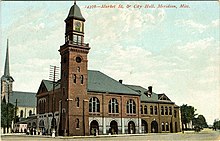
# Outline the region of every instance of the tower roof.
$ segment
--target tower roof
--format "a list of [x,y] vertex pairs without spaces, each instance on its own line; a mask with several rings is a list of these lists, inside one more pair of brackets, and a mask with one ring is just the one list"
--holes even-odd
[[1,79],[9,80],[10,81],[14,81],[12,77],[10,76],[9,61],[9,41],[7,38],[7,45],[6,54],[5,63],[4,74]]
[[74,18],[80,20],[85,21],[84,17],[82,16],[80,8],[76,5],[76,2],[74,2],[74,4],[70,9],[68,16],[66,19],[66,20],[69,19]]
[[9,43],[7,38],[7,45],[6,56],[5,63],[4,76],[10,76],[9,65],[9,47],[8,49]]

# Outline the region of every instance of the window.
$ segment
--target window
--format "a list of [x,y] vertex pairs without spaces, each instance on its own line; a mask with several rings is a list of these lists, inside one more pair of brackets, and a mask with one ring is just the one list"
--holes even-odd
[[33,115],[32,114],[32,110],[29,111],[29,116]]
[[84,78],[82,74],[80,78],[81,84],[83,84],[83,80]]
[[65,95],[65,88],[63,86],[63,95]]
[[113,98],[109,101],[109,113],[119,113],[118,106],[118,104],[117,99]]
[[20,117],[23,117],[23,110],[21,110],[20,113]]
[[135,114],[136,112],[136,105],[134,101],[135,100],[129,99],[127,102],[127,113],[130,114]]
[[157,115],[157,105],[156,107],[155,105],[154,110],[155,115]]
[[165,110],[165,115],[168,115],[168,107],[166,105]]
[[176,110],[174,110],[174,116],[176,119],[177,115]]
[[161,115],[164,115],[164,108],[165,107],[161,106]]
[[147,114],[147,106],[145,104],[144,109],[144,114]]
[[74,35],[73,36],[73,40],[74,44],[82,44],[82,36]]
[[143,114],[143,106],[142,105],[140,106],[141,114]]
[[172,107],[169,107],[169,115],[172,115]]
[[75,101],[76,101],[76,106],[79,107],[79,97],[77,97]]
[[153,115],[153,106],[150,106],[150,114]]
[[73,74],[73,82],[76,83],[76,74]]
[[162,123],[162,131],[165,131],[165,126],[163,122]]
[[79,119],[77,117],[76,122],[76,128],[79,128]]
[[80,72],[80,67],[77,67],[77,72]]
[[100,112],[100,103],[98,98],[96,97],[92,97],[91,99],[90,97],[89,104],[89,112]]
[[169,131],[169,125],[170,124],[166,123],[166,131]]

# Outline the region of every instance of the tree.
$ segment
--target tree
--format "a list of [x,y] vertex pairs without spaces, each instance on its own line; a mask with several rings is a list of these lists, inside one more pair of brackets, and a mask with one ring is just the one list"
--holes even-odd
[[183,104],[180,108],[181,112],[181,120],[183,125],[185,125],[186,130],[187,128],[187,123],[188,123],[193,120],[196,114],[195,113],[196,109],[192,106],[188,106],[187,104]]
[[220,120],[215,120],[213,124],[213,128],[216,129],[220,129]]
[[[5,134],[5,129],[7,128],[7,124],[8,122],[8,126],[11,127],[12,122],[14,118],[14,112],[15,108],[13,104],[4,102],[2,100],[1,105],[1,127],[3,127],[4,131]],[[8,109],[7,111],[7,107],[8,105]]]
[[196,126],[201,127],[199,128],[204,128],[208,127],[205,117],[202,115],[198,115],[198,117],[193,119],[193,125]]

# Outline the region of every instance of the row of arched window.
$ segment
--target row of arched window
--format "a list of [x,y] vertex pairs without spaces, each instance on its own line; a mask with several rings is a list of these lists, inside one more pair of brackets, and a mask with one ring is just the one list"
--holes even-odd
[[[153,115],[157,115],[158,111],[157,113],[157,106],[150,106],[150,112],[148,112],[148,108],[147,105],[142,105],[140,106],[141,114],[148,114],[148,113],[152,115],[155,114]],[[161,115],[172,115],[172,107],[162,106],[161,107]],[[174,117],[176,117],[176,110],[174,110]]]
[[[100,103],[98,98],[96,97],[92,97],[91,99],[90,97],[89,104],[89,112],[100,112]],[[111,113],[119,113],[119,105],[117,99],[113,98],[109,100],[108,107],[108,112]],[[129,99],[126,104],[126,112],[129,114],[135,114],[136,112],[136,104],[134,100],[130,99]]]
[[[80,84],[83,84],[84,82],[84,76],[82,74],[80,77]],[[76,83],[77,81],[77,79],[76,74],[73,74],[73,83]]]
[[169,126],[168,122],[164,123],[165,122],[162,122],[161,127],[162,127],[162,131],[169,131]]
[[[22,109],[20,112],[20,117],[23,118],[24,116],[24,111]],[[29,116],[33,115],[32,114],[32,110],[29,110]]]
[[39,99],[38,103],[39,113],[45,113],[45,108],[46,110],[45,106],[46,108],[46,99]]

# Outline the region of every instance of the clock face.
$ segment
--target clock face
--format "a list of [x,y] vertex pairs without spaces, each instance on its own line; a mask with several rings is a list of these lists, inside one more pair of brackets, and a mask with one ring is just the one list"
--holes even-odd
[[80,21],[75,21],[74,26],[75,24],[75,30],[80,32],[82,29],[82,25]]
[[81,26],[81,22],[77,21],[75,22],[75,26],[80,28]]

